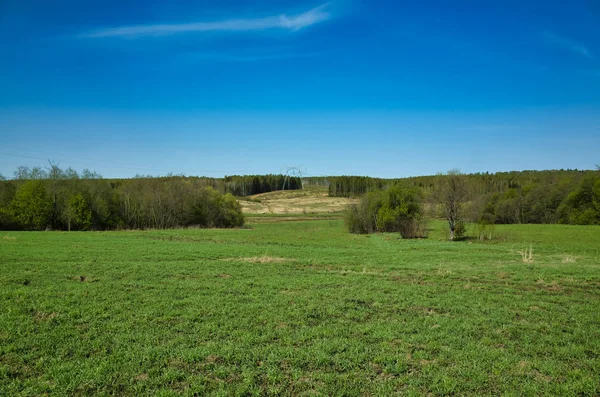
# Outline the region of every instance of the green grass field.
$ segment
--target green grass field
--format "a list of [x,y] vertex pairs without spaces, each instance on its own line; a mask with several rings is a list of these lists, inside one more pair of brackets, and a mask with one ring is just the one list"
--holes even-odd
[[[250,217],[250,228],[235,230],[191,230],[115,232],[0,232],[0,395],[290,395],[600,395],[600,228],[551,225],[496,226],[498,240],[482,243],[475,240],[444,242],[443,222],[434,222],[429,240],[402,240],[391,234],[364,236],[348,235],[339,219],[263,222]],[[533,246],[531,261],[520,253]]]

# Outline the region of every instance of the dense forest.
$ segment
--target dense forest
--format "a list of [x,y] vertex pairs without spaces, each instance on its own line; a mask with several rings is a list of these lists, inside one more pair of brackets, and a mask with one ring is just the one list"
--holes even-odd
[[203,179],[211,179],[212,187],[224,193],[230,193],[235,196],[246,196],[280,190],[293,190],[302,189],[302,182],[301,178],[292,176],[267,174],[269,175],[226,176],[222,179],[218,178],[201,178]]
[[64,170],[52,164],[47,168],[18,167],[12,180],[0,181],[0,229],[11,230],[92,230],[166,228],[195,226],[204,227],[235,227],[243,225],[244,219],[239,205],[234,196],[249,195],[283,189],[297,189],[301,187],[301,179],[282,175],[228,176],[224,178],[170,176],[161,178],[139,176],[132,179],[103,179],[97,174],[88,170],[78,173],[70,168]]
[[[553,170],[549,171],[531,171],[465,174],[461,176],[466,187],[464,215],[465,221],[492,223],[553,223],[576,224],[600,224],[600,171]],[[357,197],[369,192],[380,190],[398,184],[421,189],[430,208],[435,208],[439,201],[436,193],[439,186],[443,185],[449,175],[438,175],[395,179],[386,179],[350,176],[329,177],[329,196]]]

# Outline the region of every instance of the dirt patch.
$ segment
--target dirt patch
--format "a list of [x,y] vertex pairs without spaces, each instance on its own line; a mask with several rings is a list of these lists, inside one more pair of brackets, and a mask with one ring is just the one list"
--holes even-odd
[[49,321],[57,317],[59,313],[54,312],[50,313],[39,311],[34,314],[34,321],[38,323]]
[[215,355],[210,355],[206,357],[205,362],[205,363],[209,364],[213,364],[218,363],[223,361],[219,356]]
[[542,373],[537,370],[533,370],[532,372],[536,379],[544,382],[549,383],[552,381],[552,377],[549,376]]
[[518,367],[521,368],[526,368],[530,366],[530,363],[526,361],[521,361],[518,363]]
[[438,361],[436,360],[432,360],[420,359],[419,362],[421,366],[425,366],[429,365],[434,364]]
[[5,236],[4,235],[3,240],[8,241],[15,241],[18,239],[15,237],[9,236]]
[[81,275],[77,275],[69,278],[73,280],[82,283],[94,283],[99,281],[100,280],[89,276]]

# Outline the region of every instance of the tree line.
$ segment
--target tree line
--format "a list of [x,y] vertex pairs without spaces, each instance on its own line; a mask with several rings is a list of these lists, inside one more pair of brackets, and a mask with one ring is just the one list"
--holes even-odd
[[248,175],[242,176],[238,175],[230,176],[226,176],[222,179],[216,178],[211,178],[216,188],[226,193],[230,193],[241,197],[281,190],[295,190],[302,189],[302,181],[300,177],[281,175],[268,174],[266,175]]
[[400,181],[399,179],[385,179],[362,176],[338,176],[329,178],[329,197],[356,197],[364,195],[366,193],[380,190],[393,185]]
[[600,224],[600,171],[558,170],[530,171],[468,174],[461,174],[454,171],[444,175],[427,176],[395,179],[385,179],[353,176],[329,177],[330,184],[329,191],[330,196],[357,197],[369,192],[380,191],[397,184],[420,189],[423,195],[424,204],[434,215],[446,218],[448,214],[441,204],[440,198],[449,183],[459,183],[456,187],[460,190],[462,221],[485,223],[489,224],[528,223]]
[[279,175],[229,176],[222,178],[172,176],[164,177],[138,177],[131,179],[104,179],[97,173],[87,170],[79,173],[71,168],[63,169],[51,163],[49,167],[20,167],[15,171],[13,180],[0,180],[0,230],[101,230],[187,227],[191,226],[208,227],[238,227],[244,224],[241,208],[234,195],[249,195],[281,189],[285,181],[287,190],[301,188],[301,179]]

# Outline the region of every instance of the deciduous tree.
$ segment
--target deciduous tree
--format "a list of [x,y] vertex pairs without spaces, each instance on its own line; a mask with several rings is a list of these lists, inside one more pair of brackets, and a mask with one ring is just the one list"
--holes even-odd
[[64,215],[69,232],[73,228],[76,230],[89,230],[92,225],[92,212],[88,203],[84,196],[80,193],[77,193],[68,200]]
[[31,180],[26,182],[19,187],[11,204],[12,213],[14,218],[24,229],[33,230],[43,230],[50,224],[52,213],[52,204],[48,197],[46,187],[43,181],[39,180]]
[[449,226],[449,239],[453,240],[460,235],[459,231],[464,230],[463,217],[463,209],[468,193],[465,176],[457,170],[449,170],[446,175],[440,179],[437,195],[438,201],[442,207]]

